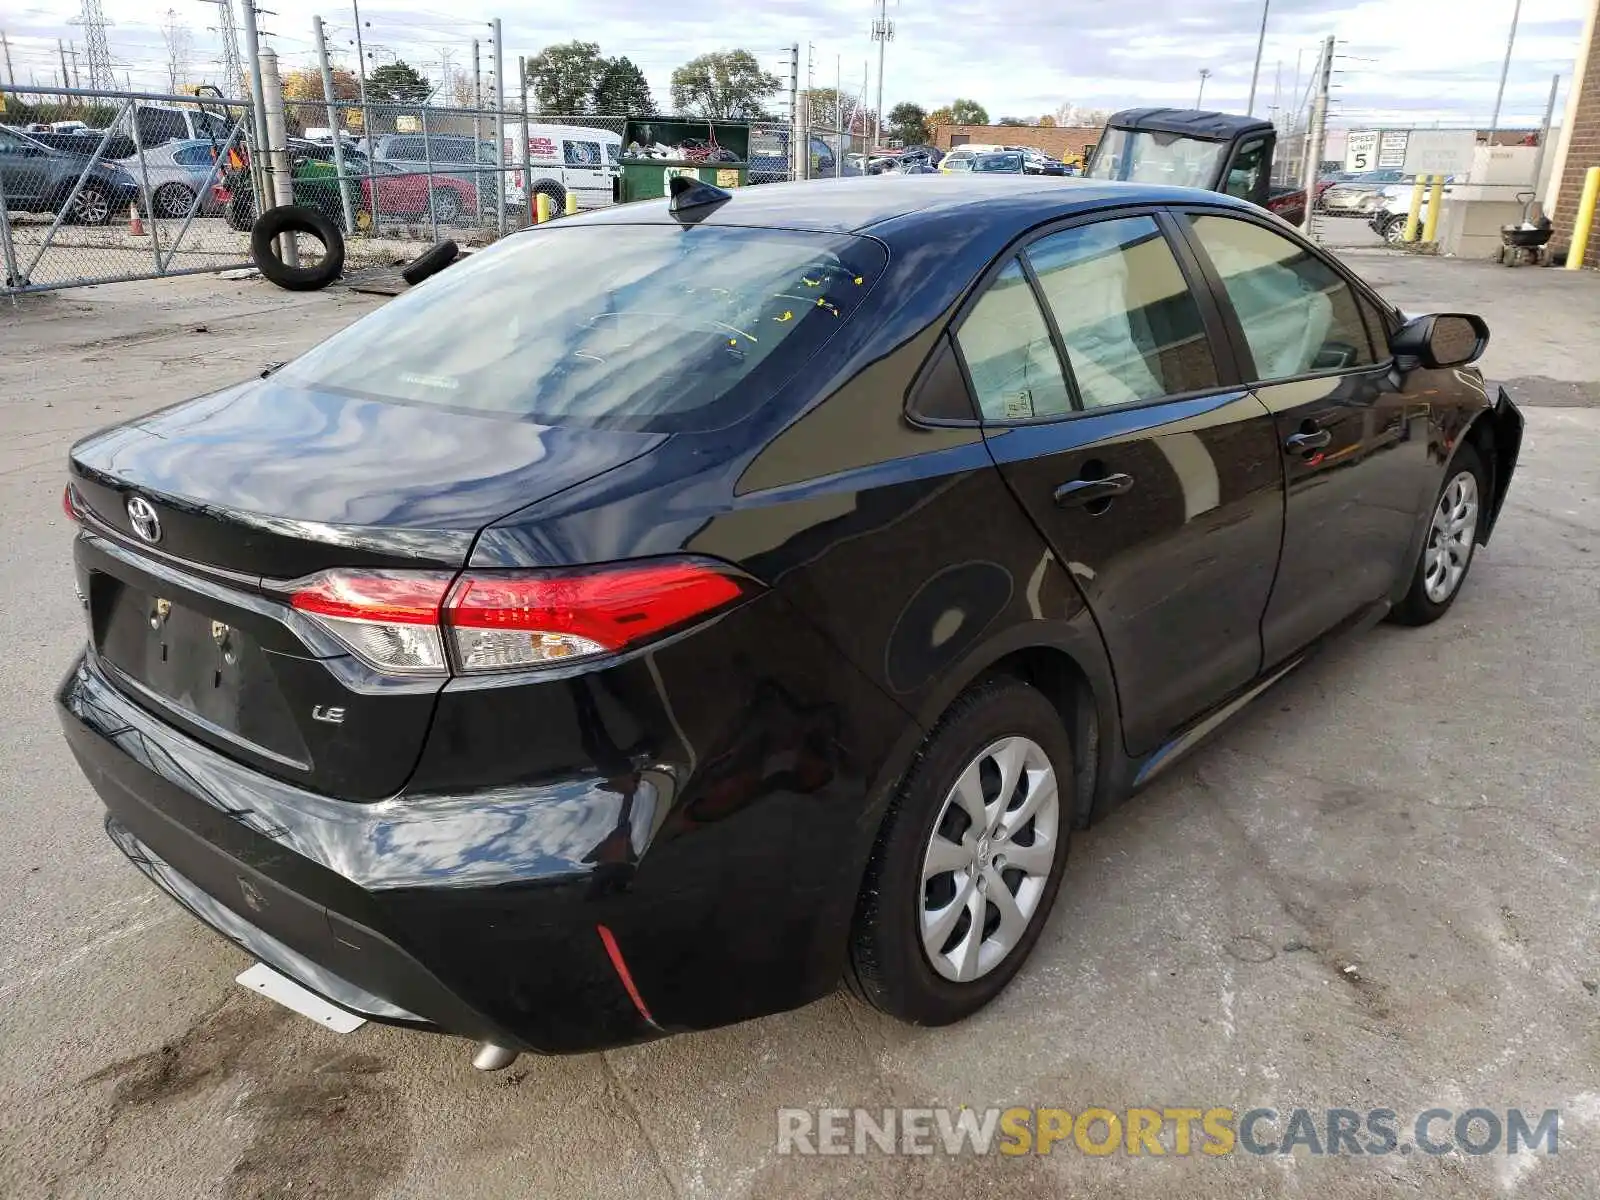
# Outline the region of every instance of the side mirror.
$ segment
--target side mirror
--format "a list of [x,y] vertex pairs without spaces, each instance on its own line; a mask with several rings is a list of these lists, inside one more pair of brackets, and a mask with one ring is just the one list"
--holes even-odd
[[1390,338],[1390,349],[1396,356],[1416,358],[1426,368],[1435,369],[1467,365],[1481,357],[1489,342],[1489,330],[1482,318],[1476,315],[1455,313],[1420,316],[1409,321]]

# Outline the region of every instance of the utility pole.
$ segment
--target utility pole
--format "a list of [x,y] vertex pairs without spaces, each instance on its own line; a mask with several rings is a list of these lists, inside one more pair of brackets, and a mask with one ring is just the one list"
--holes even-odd
[[249,156],[255,192],[257,217],[273,205],[266,191],[270,181],[267,166],[270,151],[265,120],[265,100],[260,45],[254,0],[242,0],[245,38],[245,49],[251,89],[252,130],[255,138],[254,150]]
[[68,51],[71,62],[72,70],[72,85],[75,89],[81,87],[78,65],[78,59],[75,42],[69,41],[68,46]]
[[1199,71],[1199,88],[1197,94],[1196,109],[1201,108],[1202,106],[1204,88],[1207,80],[1211,72],[1209,68],[1201,68]]
[[[497,166],[500,177],[504,179],[506,165],[505,158],[504,118],[505,106],[502,25],[498,17],[489,22],[492,35],[492,56],[495,87],[494,104],[496,128]],[[503,186],[497,189],[497,229],[500,237],[506,234],[506,194]],[[528,199],[532,202],[531,191]]]
[[3,52],[6,74],[6,82],[15,84],[16,80],[12,63],[9,42],[4,31],[0,29],[0,48]]
[[1539,189],[1546,152],[1560,80],[1559,74],[1552,76],[1552,83],[1542,124],[1532,178],[1532,185],[1535,190]]
[[314,15],[313,31],[327,110],[327,117],[333,140],[333,154],[337,177],[337,184],[346,234],[353,236],[356,230],[356,223],[348,189],[343,151],[344,124],[335,105],[336,96],[322,18]]
[[1507,42],[1505,54],[1489,128],[1489,144],[1493,146],[1493,138],[1498,126],[1504,93],[1522,6],[1522,0],[1515,0],[1514,10]]
[[1315,205],[1315,188],[1325,142],[1327,110],[1336,40],[1330,36],[1324,41],[1318,75],[1318,84],[1306,141],[1306,149],[1301,181],[1305,194],[1302,228],[1307,237],[1311,237]]
[[879,14],[872,24],[872,39],[878,43],[878,74],[873,137],[873,149],[878,150],[881,145],[882,111],[883,105],[885,49],[888,41],[893,40],[895,32],[894,23],[887,18],[887,0],[879,0]]
[[63,39],[58,37],[58,52],[60,61],[62,84],[64,88],[71,87],[71,77],[68,71],[67,64],[67,57]]
[[1270,0],[1263,0],[1262,13],[1255,59],[1247,108],[1247,116],[1253,116],[1253,111],[1264,46],[1264,40],[1267,26]]
[[802,170],[804,149],[801,144],[801,118],[799,106],[799,43],[792,43],[789,52],[790,62],[788,95],[790,132],[789,145],[790,177],[796,180],[804,178]]
[[841,177],[846,144],[846,128],[850,118],[844,113],[842,91],[842,55],[836,55],[835,118],[838,129],[838,143],[835,155],[835,177]]

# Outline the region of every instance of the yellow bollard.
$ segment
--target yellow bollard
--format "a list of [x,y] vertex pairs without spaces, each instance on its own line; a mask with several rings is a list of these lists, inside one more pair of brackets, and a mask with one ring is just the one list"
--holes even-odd
[[1429,177],[1425,174],[1419,174],[1416,178],[1406,221],[1404,239],[1405,243],[1413,243],[1417,240],[1421,206]]
[[1587,169],[1575,221],[1572,240],[1568,251],[1565,266],[1570,270],[1582,269],[1591,231],[1595,223],[1597,206],[1600,201],[1600,166],[1593,166]]
[[572,192],[568,192],[565,198],[565,215],[570,216],[578,214],[578,203],[576,194]]
[[1431,243],[1436,240],[1436,232],[1442,206],[1444,175],[1435,175],[1432,180],[1428,204],[1428,213],[1423,227],[1422,242]]
[[541,192],[535,196],[535,204],[536,222],[540,224],[548,222],[552,217],[551,200],[548,194]]

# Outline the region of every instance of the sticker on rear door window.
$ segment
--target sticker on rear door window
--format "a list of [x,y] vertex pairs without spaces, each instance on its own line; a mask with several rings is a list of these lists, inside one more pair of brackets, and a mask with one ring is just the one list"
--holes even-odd
[[1034,415],[1034,408],[1030,389],[1022,389],[1017,391],[1006,393],[1003,398],[1003,414],[1006,419],[1031,419]]

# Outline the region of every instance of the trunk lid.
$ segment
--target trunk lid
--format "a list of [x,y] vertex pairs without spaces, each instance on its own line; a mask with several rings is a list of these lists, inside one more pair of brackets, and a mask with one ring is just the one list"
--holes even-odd
[[361,567],[454,571],[465,564],[478,531],[498,518],[637,458],[665,441],[666,435],[541,425],[274,385],[269,377],[84,438],[70,453],[71,481],[84,530],[75,550],[79,589],[87,606],[94,659],[114,684],[142,705],[227,755],[314,791],[353,800],[376,800],[398,791],[415,767],[444,677],[397,678],[369,667],[290,606],[284,583],[327,569]]

